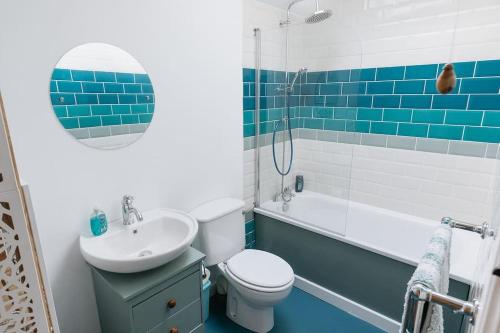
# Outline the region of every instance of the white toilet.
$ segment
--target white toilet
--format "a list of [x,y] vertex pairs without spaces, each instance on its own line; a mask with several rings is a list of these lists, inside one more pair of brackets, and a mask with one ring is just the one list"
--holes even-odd
[[288,296],[292,288],[294,280],[294,272],[288,263],[279,257],[268,252],[257,250],[245,250],[245,234],[244,217],[242,213],[244,202],[240,200],[229,198],[225,198],[206,203],[194,209],[191,213],[198,221],[199,226],[197,247],[206,255],[206,266],[217,265],[220,271],[228,281],[228,285],[226,315],[237,324],[255,332],[268,332],[273,328],[274,324],[273,306]]

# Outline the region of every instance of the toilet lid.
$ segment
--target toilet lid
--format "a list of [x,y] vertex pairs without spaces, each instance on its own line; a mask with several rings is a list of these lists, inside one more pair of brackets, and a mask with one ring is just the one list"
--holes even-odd
[[247,283],[257,286],[273,288],[283,286],[289,283],[293,278],[293,271],[288,263],[276,255],[266,252],[258,250],[244,250],[228,260],[227,263],[227,267],[233,275]]

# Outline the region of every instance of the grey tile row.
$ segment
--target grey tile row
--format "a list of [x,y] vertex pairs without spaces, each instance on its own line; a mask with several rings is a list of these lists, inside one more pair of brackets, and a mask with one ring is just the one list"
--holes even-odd
[[140,133],[144,133],[150,124],[132,124],[130,125],[101,126],[97,127],[84,128],[72,129],[68,129],[68,132],[72,134],[76,139],[84,139],[104,137],[118,135],[133,134]]
[[[327,131],[301,128],[293,130],[293,137],[303,139],[343,143],[399,149],[411,150],[436,153],[485,158],[500,159],[500,155],[499,144],[450,140],[408,137],[363,133]],[[244,150],[255,149],[255,137],[248,137],[244,139]],[[261,146],[271,145],[272,141],[272,134],[260,135],[260,142]],[[277,138],[276,142],[281,142]]]
[[[260,138],[260,145],[261,147],[271,145],[273,139],[273,135],[274,134],[271,133],[267,134],[261,134],[259,138]],[[256,137],[247,137],[245,138],[244,139],[244,151],[248,150],[253,149],[256,147]],[[299,137],[299,129],[293,129],[292,131],[292,135],[293,139],[295,139]],[[279,143],[283,141],[283,137],[281,132],[276,135],[275,142]],[[286,135],[287,141],[288,139],[288,135]]]

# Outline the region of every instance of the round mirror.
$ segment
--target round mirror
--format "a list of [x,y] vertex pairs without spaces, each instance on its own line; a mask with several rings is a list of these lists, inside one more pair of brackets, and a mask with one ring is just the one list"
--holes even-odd
[[113,149],[123,147],[137,140],[147,129],[153,117],[155,104],[154,90],[150,78],[138,61],[128,53],[117,47],[108,44],[98,43],[87,43],[74,48],[65,54],[56,65],[52,73],[50,84],[50,97],[55,115],[63,127],[80,142],[92,147],[103,149]]

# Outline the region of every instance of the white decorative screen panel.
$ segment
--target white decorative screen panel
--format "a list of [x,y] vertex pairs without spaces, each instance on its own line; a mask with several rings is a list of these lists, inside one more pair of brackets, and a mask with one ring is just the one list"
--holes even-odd
[[0,112],[0,192],[10,191],[16,189],[16,181],[12,162],[8,147],[8,142],[3,130],[3,121]]
[[21,194],[15,178],[15,171],[4,125],[0,100],[0,332],[25,333],[42,333],[51,332],[48,316],[45,305],[43,288],[39,279],[35,254],[32,248],[29,227],[24,208]]
[[35,316],[35,302],[31,292],[31,287],[37,287],[32,280],[37,277],[32,275],[24,257],[26,245],[22,238],[26,236],[18,227],[22,226],[23,218],[19,213],[20,207],[17,191],[6,192],[0,193],[0,293],[1,297],[0,302],[0,332],[38,332],[37,327],[38,327]]

